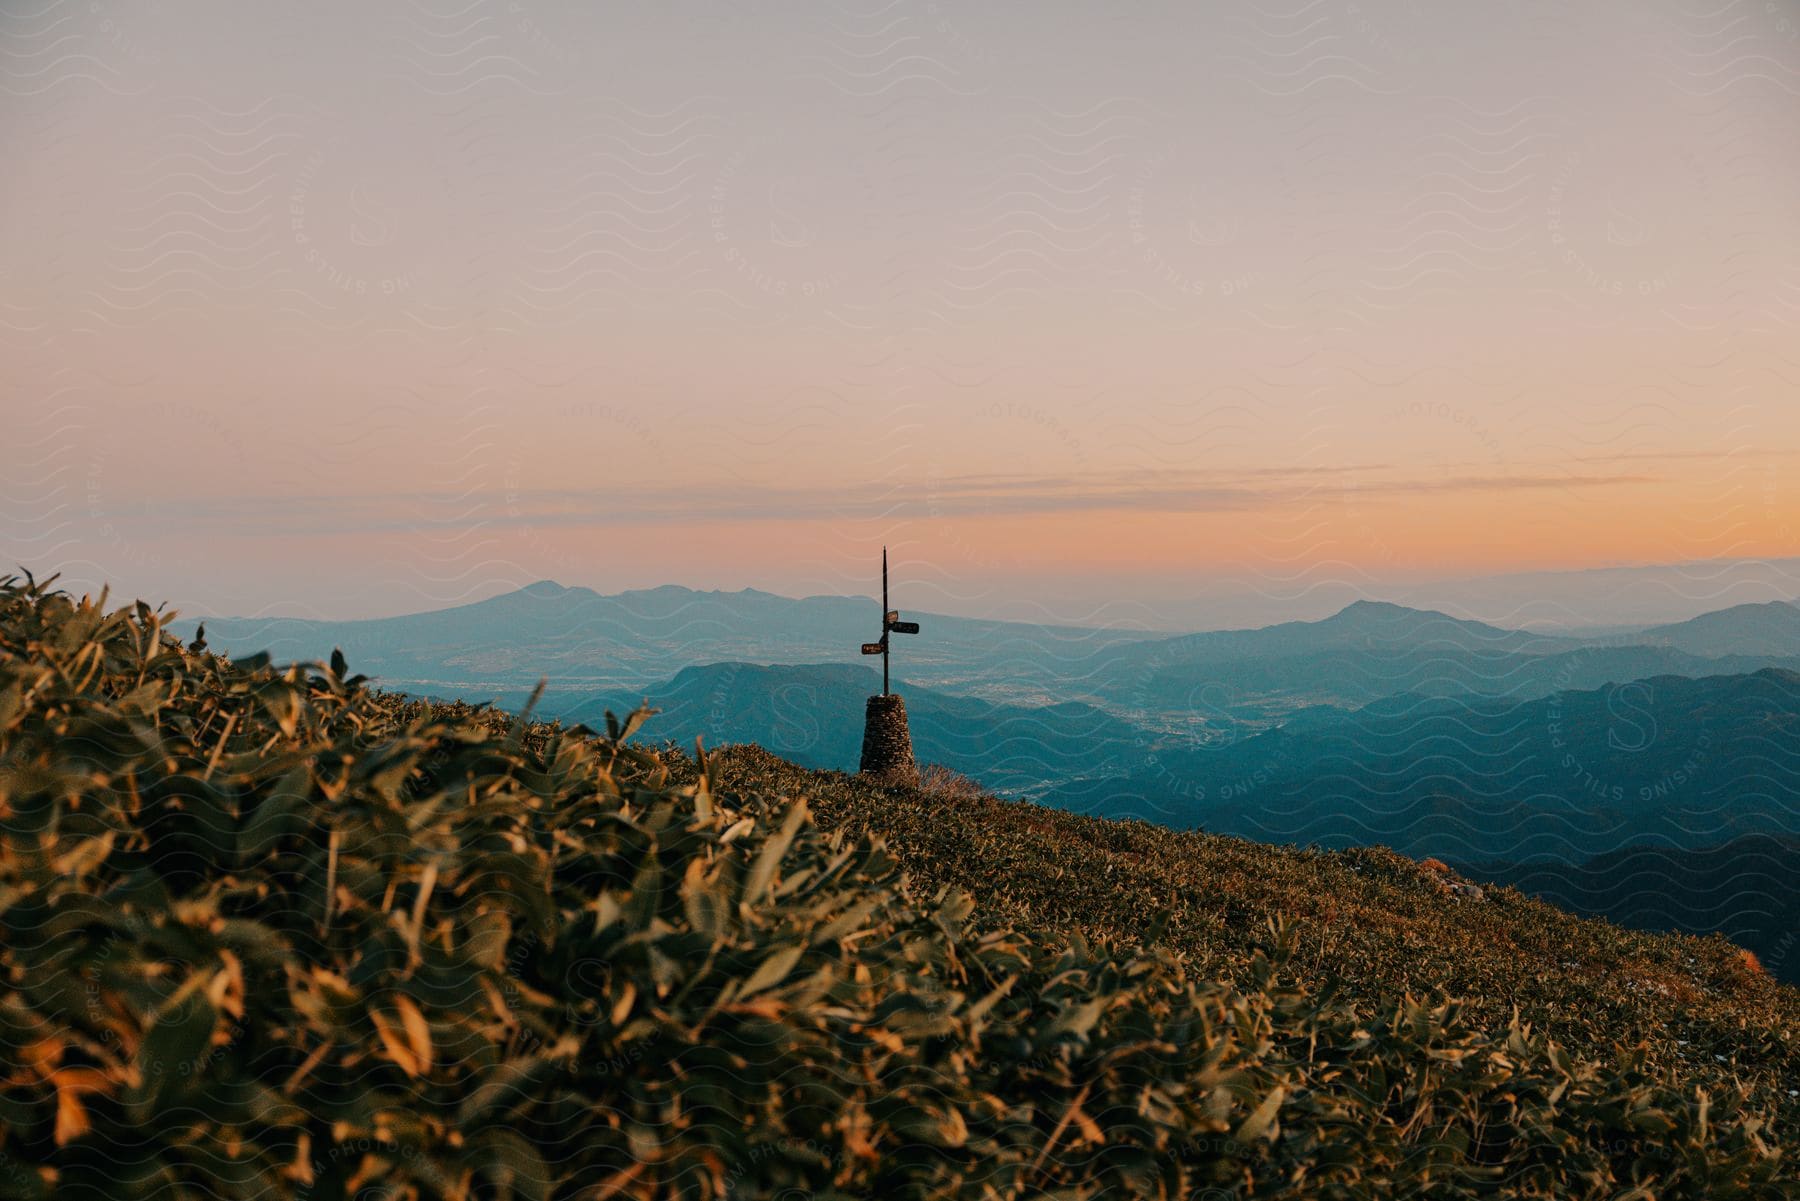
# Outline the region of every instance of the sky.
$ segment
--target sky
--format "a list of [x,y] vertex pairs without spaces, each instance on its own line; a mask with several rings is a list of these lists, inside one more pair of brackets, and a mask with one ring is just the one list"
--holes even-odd
[[1800,2],[1273,0],[1260,4],[846,3],[579,5],[536,0],[419,0],[409,4],[0,0],[0,472],[0,559],[81,587],[172,602],[187,612],[362,617],[462,604],[546,578],[607,591],[667,584],[799,594],[868,592],[885,544],[918,610],[1171,626],[1316,615],[1354,595],[1398,596],[1431,580],[1800,554]]

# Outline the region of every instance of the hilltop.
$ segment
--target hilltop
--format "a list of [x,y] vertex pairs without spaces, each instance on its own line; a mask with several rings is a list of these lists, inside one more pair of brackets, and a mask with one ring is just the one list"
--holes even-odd
[[643,714],[596,733],[371,690],[343,659],[286,667],[183,647],[147,605],[115,611],[9,581],[0,587],[0,1020],[0,1163],[9,1193],[58,1198],[338,1196],[380,1189],[426,1197],[849,1195],[896,1197],[1362,1196],[1789,1197],[1800,1001],[1724,941],[1629,933],[1383,851],[1308,852],[1088,818],[980,795],[927,794],[799,768],[748,746],[709,758],[629,746]]
[[[710,746],[754,741],[803,766],[854,770],[860,762],[865,700],[881,689],[881,672],[858,664],[770,665],[722,663],[681,669],[670,681],[560,710],[557,717],[601,728],[606,711],[627,712],[644,702],[658,711],[642,727],[645,738],[689,740],[703,736]],[[915,750],[921,762],[949,765],[999,791],[1033,791],[1095,769],[1128,771],[1142,760],[1145,732],[1080,701],[1027,706],[945,693],[922,687],[906,687],[905,696]]]

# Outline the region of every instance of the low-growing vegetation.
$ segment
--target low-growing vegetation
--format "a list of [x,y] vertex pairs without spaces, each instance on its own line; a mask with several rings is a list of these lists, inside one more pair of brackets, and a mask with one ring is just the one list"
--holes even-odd
[[984,798],[989,795],[981,785],[967,776],[943,765],[934,763],[925,765],[921,770],[918,791],[935,797],[954,799],[971,799]]
[[[1780,1073],[1792,1069],[1792,993],[1727,965],[1724,946],[1627,934],[1503,895],[1477,903],[1438,891],[1398,855],[1311,855],[1084,819],[984,798],[875,788],[840,775],[805,773],[747,747],[717,762],[629,747],[632,720],[595,734],[371,691],[344,664],[233,663],[172,640],[146,605],[110,612],[25,580],[0,587],[0,1193],[22,1197],[982,1197],[1791,1197]],[[1633,979],[1639,965],[1693,990],[1691,1000],[1597,988],[1589,1015],[1560,1009],[1577,988],[1522,984],[1535,971]],[[1552,930],[1576,967],[1514,966]],[[1687,1062],[1657,1041],[1703,1030],[1710,1062]],[[1446,937],[1443,914],[1489,915]]]
[[[1294,951],[1284,966],[1315,989],[1334,989],[1367,1002],[1442,995],[1456,997],[1467,1020],[1497,1032],[1514,1016],[1568,1047],[1636,1047],[1661,1068],[1714,1092],[1742,1090],[1791,1124],[1800,1117],[1800,991],[1773,981],[1730,941],[1640,931],[1576,917],[1509,887],[1473,886],[1439,861],[1416,861],[1380,846],[1337,852],[1290,848],[1133,821],[1109,821],[987,796],[947,798],[920,791],[874,787],[855,776],[800,770],[756,747],[734,747],[713,758],[708,768],[720,788],[806,796],[817,820],[832,829],[879,835],[922,891],[948,887],[971,892],[986,918],[1038,931],[1045,938],[1076,931],[1092,942],[1171,947],[1200,975],[1243,982],[1273,919],[1294,927]],[[666,751],[662,758],[677,775],[692,770],[691,761]]]

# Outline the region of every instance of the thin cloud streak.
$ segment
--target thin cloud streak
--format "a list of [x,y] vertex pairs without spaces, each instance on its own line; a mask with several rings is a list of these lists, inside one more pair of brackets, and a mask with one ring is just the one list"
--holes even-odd
[[128,521],[152,526],[175,520],[223,534],[304,536],[445,528],[592,526],[729,522],[838,521],[872,517],[945,520],[1113,511],[1146,514],[1184,514],[1255,511],[1289,504],[1352,497],[1362,500],[1407,496],[1640,486],[1662,482],[1654,476],[1545,475],[1521,476],[1456,476],[1361,483],[1259,487],[1192,482],[1147,485],[1143,477],[1002,480],[977,478],[863,489],[834,486],[746,491],[690,488],[554,490],[525,492],[405,493],[341,496],[239,497],[226,504],[197,499],[145,504]]
[[1727,461],[1737,459],[1800,458],[1800,450],[1788,449],[1747,447],[1727,450],[1711,450],[1626,452],[1603,455],[1580,456],[1574,461],[1588,463],[1646,461]]

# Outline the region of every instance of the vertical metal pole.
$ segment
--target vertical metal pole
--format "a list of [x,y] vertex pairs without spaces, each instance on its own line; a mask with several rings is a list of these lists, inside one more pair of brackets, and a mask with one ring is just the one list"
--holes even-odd
[[883,658],[883,697],[889,694],[889,632],[887,628],[887,614],[889,610],[887,552],[884,545],[882,561],[882,620],[883,630],[882,634]]

